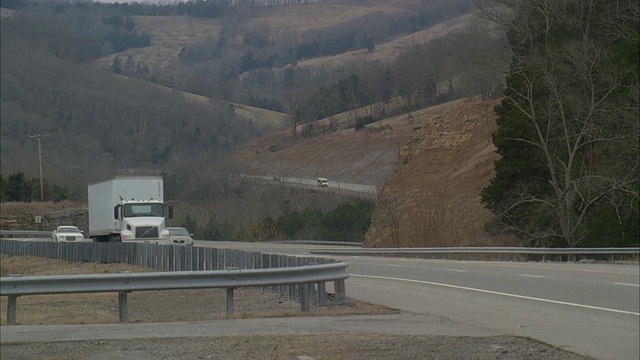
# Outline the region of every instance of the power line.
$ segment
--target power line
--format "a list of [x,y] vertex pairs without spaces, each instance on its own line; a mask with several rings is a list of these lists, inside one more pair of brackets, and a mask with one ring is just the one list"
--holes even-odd
[[9,149],[0,150],[0,154],[4,155],[16,153],[25,153],[27,152],[32,153],[36,150],[32,149],[26,148],[20,148],[22,149],[18,149],[8,150]]
[[0,165],[1,166],[5,167],[8,166],[22,163],[31,162],[36,159],[38,158],[36,157],[32,157],[34,158],[29,158],[22,160],[10,162],[2,161]]
[[50,159],[45,155],[43,155],[44,160],[45,160],[50,164],[52,165],[66,175],[72,178],[77,181],[82,182],[82,180],[77,178],[70,173],[66,170],[63,168],[65,167],[56,163]]
[[7,145],[4,141],[2,144],[2,148],[0,148],[0,155],[5,155],[19,153],[24,153],[37,154],[37,149],[21,144],[11,144]]
[[23,139],[31,137],[32,136],[21,136],[21,137],[6,139],[1,139],[0,141],[11,141]]

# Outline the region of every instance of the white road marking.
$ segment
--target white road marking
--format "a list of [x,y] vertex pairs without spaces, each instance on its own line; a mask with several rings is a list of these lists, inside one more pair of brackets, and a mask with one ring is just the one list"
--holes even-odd
[[459,272],[466,273],[467,271],[468,270],[454,269],[446,269],[446,270],[455,272]]
[[397,278],[378,276],[364,275],[350,274],[350,277],[358,277],[376,279],[401,281],[413,283],[417,283],[466,290],[479,292],[489,294],[498,295],[522,299],[558,304],[590,309],[606,311],[616,313],[640,316],[640,313],[600,307],[554,300],[532,297],[514,294],[493,291],[462,286],[440,283],[418,280],[411,279]]
[[524,277],[541,278],[545,278],[545,276],[538,275],[526,274],[519,274],[519,275]]
[[630,286],[636,287],[640,287],[640,284],[624,283],[614,282],[615,285]]
[[393,267],[404,267],[404,265],[396,264],[386,264],[386,266]]

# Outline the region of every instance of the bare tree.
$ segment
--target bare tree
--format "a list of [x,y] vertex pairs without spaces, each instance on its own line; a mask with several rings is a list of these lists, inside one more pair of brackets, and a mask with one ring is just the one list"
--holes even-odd
[[463,241],[461,228],[463,223],[463,215],[459,210],[454,207],[455,201],[455,196],[446,184],[438,188],[431,189],[429,193],[422,192],[420,196],[420,202],[415,211],[411,213],[410,221],[412,230],[411,239],[413,246],[422,247],[430,247],[461,246]]
[[[634,46],[638,45],[638,2],[595,0],[584,1],[566,0],[544,0],[526,1],[498,0],[491,6],[483,7],[484,14],[504,27],[510,36],[510,43],[514,52],[503,105],[511,111],[510,115],[523,119],[532,130],[530,136],[506,137],[501,140],[526,144],[532,151],[541,154],[548,177],[548,192],[541,192],[536,188],[523,184],[513,192],[518,194],[498,215],[506,228],[517,232],[532,240],[560,238],[568,247],[574,247],[586,237],[587,221],[594,208],[598,206],[617,207],[623,202],[637,210],[638,202],[638,80],[637,67],[621,65],[614,45],[626,41]],[[538,223],[511,220],[523,207],[548,218],[549,224],[542,229]]]

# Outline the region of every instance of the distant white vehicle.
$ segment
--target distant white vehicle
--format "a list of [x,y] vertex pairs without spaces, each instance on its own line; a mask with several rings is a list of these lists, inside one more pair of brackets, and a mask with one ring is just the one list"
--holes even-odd
[[84,235],[82,231],[78,227],[74,226],[60,226],[55,230],[53,231],[52,238],[52,242],[79,242],[84,241]]
[[328,187],[329,184],[327,179],[325,178],[317,178],[317,182],[318,186],[324,187]]
[[192,234],[189,233],[188,230],[182,227],[167,227],[162,231],[161,236],[169,241],[169,244],[191,246],[193,246]]

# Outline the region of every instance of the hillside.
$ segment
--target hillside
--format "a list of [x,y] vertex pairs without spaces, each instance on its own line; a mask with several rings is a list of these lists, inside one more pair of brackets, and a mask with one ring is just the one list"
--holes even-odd
[[404,146],[393,172],[378,195],[371,226],[365,239],[365,247],[485,246],[490,244],[496,246],[507,239],[490,239],[482,228],[492,214],[481,205],[479,194],[495,175],[493,164],[498,157],[490,136],[496,128],[493,107],[499,102],[459,100],[423,110],[418,116],[422,116],[423,125]]
[[[102,58],[80,71],[72,64],[51,58],[58,66],[39,71],[58,75],[57,85],[60,89],[38,116],[38,126],[43,127],[54,119],[62,124],[50,128],[55,132],[46,148],[57,162],[76,164],[85,172],[74,177],[83,184],[125,165],[173,171],[191,163],[198,164],[201,172],[216,166],[220,157],[251,169],[255,174],[309,178],[326,177],[333,181],[349,182],[378,186],[380,190],[378,204],[366,242],[367,246],[420,246],[426,240],[418,237],[421,221],[411,217],[415,215],[425,218],[443,214],[420,214],[418,209],[437,209],[444,199],[457,216],[469,213],[466,239],[482,237],[482,224],[488,216],[478,203],[478,192],[491,179],[495,153],[489,138],[493,127],[492,102],[461,100],[407,113],[402,109],[407,102],[398,89],[388,91],[395,96],[383,107],[386,114],[401,114],[369,124],[361,131],[354,131],[354,119],[374,113],[375,105],[334,116],[331,122],[337,122],[337,132],[329,128],[329,118],[306,125],[304,137],[300,125],[293,136],[282,113],[261,110],[233,102],[216,103],[208,97],[177,90],[181,81],[163,82],[159,78],[135,79],[96,69],[109,67],[115,56],[128,56],[162,70],[167,78],[179,78],[186,68],[172,67],[183,47],[214,40],[225,27],[242,35],[238,28],[267,29],[271,36],[299,35],[311,30],[318,31],[314,36],[330,36],[344,24],[374,19],[380,14],[403,14],[421,1],[343,0],[296,6],[262,8],[241,19],[246,22],[232,24],[234,19],[207,19],[178,16],[154,17],[136,16],[136,29],[151,35],[152,46],[128,50]],[[385,43],[376,43],[375,51],[361,50],[300,60],[296,67],[317,69],[350,68],[349,64],[377,60],[391,62],[410,47],[453,32],[472,21],[472,16],[467,14],[406,35],[399,35]],[[50,78],[42,74],[25,79],[19,65],[26,63],[14,56],[13,67],[3,64],[3,73],[10,74],[17,85],[31,80],[38,85],[36,95],[52,86],[39,83]],[[52,144],[65,143],[66,127],[86,138],[62,155],[55,154]],[[194,77],[183,76],[203,87],[226,86],[213,77],[205,81],[199,77],[208,69],[203,67],[193,72]],[[227,94],[237,95],[250,88],[239,76]],[[13,108],[17,116],[30,111],[28,100]],[[15,44],[16,53],[28,57],[32,52]],[[451,223],[451,219],[428,227],[433,231]],[[277,85],[269,83],[263,90],[275,93]],[[421,70],[426,64],[415,54],[415,62]],[[461,78],[449,73],[449,86]],[[445,79],[422,78],[441,85]],[[395,79],[417,78],[410,74],[402,74]],[[456,234],[457,243],[469,243]],[[113,165],[105,169],[107,156]],[[246,145],[241,142],[257,136]],[[81,149],[89,143],[92,150]],[[361,74],[363,85],[368,78]]]
[[[351,0],[343,1],[327,1],[302,5],[265,7],[258,10],[247,20],[234,25],[248,29],[267,29],[276,38],[284,38],[288,33],[300,34],[310,30],[317,31],[334,27],[372,15],[405,13],[418,2],[413,0],[379,1],[372,0],[355,2]],[[152,68],[158,68],[170,66],[178,62],[178,56],[183,48],[204,41],[213,41],[218,38],[225,23],[221,19],[187,18],[180,16],[135,16],[136,28],[151,36],[152,45],[147,47],[133,48],[98,59],[93,64],[108,70],[116,56],[123,58],[131,55],[136,62],[140,61],[147,64]],[[298,62],[298,67],[319,68],[324,67],[331,68],[342,66],[354,61],[360,62],[378,60],[386,62],[391,61],[405,50],[418,44],[423,44],[430,40],[450,33],[470,24],[473,20],[473,15],[467,14],[442,22],[428,28],[410,34],[400,35],[385,43],[377,44],[374,52],[369,52],[365,49],[358,50],[332,56],[324,56]]]
[[497,157],[490,135],[495,129],[493,108],[498,102],[494,100],[488,101],[463,99],[412,112],[410,118],[405,114],[367,125],[364,130],[358,132],[350,128],[305,139],[293,139],[288,131],[280,131],[251,142],[229,156],[233,160],[251,167],[257,174],[310,178],[321,176],[336,181],[375,185],[380,187],[371,227],[364,242],[367,247],[414,246],[455,246],[487,244],[488,240],[482,227],[491,214],[479,203],[479,192],[494,177],[493,162]]

